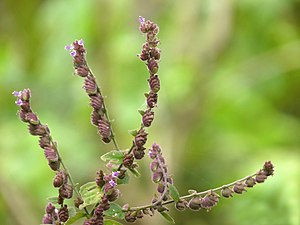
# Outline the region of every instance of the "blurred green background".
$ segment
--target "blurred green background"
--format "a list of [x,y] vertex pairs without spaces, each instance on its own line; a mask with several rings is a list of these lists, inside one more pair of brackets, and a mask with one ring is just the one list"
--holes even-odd
[[[127,130],[138,128],[140,121],[137,109],[143,105],[145,99],[143,93],[148,91],[147,71],[143,63],[136,57],[145,39],[138,30],[138,16],[143,16],[159,24],[162,55],[159,72],[161,87],[155,121],[149,131],[148,147],[155,141],[161,145],[170,171],[174,176],[175,183],[181,194],[186,194],[188,189],[205,190],[228,183],[260,169],[266,160],[272,160],[276,167],[275,176],[244,194],[230,199],[221,199],[217,207],[208,213],[204,210],[197,212],[178,212],[169,207],[177,225],[300,225],[300,219],[300,87],[300,2],[296,0],[243,0],[239,1],[227,0],[220,1],[198,0],[181,1],[177,0],[154,1],[120,0],[111,1],[91,0],[40,0],[22,1],[1,0],[0,5],[0,155],[0,223],[6,225],[40,224],[47,198],[58,194],[52,186],[53,173],[49,168],[35,137],[29,135],[25,124],[20,122],[16,114],[18,108],[14,103],[15,99],[11,94],[13,90],[32,89],[32,109],[37,112],[42,122],[48,124],[54,137],[58,142],[60,151],[75,180],[81,184],[94,180],[96,170],[104,167],[99,156],[113,148],[113,144],[103,145],[89,119],[91,109],[88,105],[88,99],[81,87],[83,80],[79,77],[73,76],[72,61],[64,46],[76,39],[84,38],[88,59],[105,96],[119,144],[124,149],[129,148],[132,139]],[[140,205],[150,202],[156,188],[150,181],[149,158],[139,162],[142,175],[141,179],[131,178],[130,185],[121,188],[123,193],[120,204]],[[157,214],[153,217],[146,217],[135,224],[168,224]]]

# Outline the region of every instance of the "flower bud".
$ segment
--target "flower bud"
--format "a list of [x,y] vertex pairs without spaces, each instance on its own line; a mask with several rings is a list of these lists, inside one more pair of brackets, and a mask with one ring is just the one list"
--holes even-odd
[[107,199],[111,202],[112,202],[118,199],[119,195],[120,195],[120,191],[117,189],[113,189],[113,190],[108,196],[107,194]]
[[151,111],[151,109],[148,109],[144,114],[142,117],[142,121],[144,126],[147,127],[151,126],[151,124],[154,118],[154,113],[155,112]]
[[94,96],[90,96],[90,105],[94,108],[92,109],[98,110],[102,109],[103,105],[103,97],[100,95],[92,95]]
[[143,158],[145,154],[144,149],[145,151],[145,148],[141,149],[139,149],[135,146],[133,150],[133,152],[134,158],[138,160]]
[[63,184],[67,182],[67,176],[64,171],[60,170],[62,171],[57,172],[56,175],[53,180],[53,186],[55,187],[59,187],[63,185]]
[[144,129],[140,129],[135,137],[135,140],[134,141],[136,146],[141,149],[145,143],[146,143],[148,134]]
[[48,164],[50,168],[54,171],[57,171],[60,167],[60,161],[53,161],[55,162],[48,161]]
[[246,184],[242,182],[239,182],[235,183],[235,184],[233,188],[234,192],[238,194],[242,194],[242,192],[246,191],[245,186],[246,188]]
[[224,187],[221,191],[221,195],[226,198],[232,197],[233,196],[232,193],[233,193],[232,189],[228,187]]
[[152,177],[152,181],[155,183],[159,183],[162,179],[163,177],[163,173],[161,171],[157,170],[157,171],[153,173]]
[[51,145],[51,141],[49,136],[47,135],[45,136],[43,136],[39,138],[39,144],[41,148],[45,149],[45,147],[50,147]]
[[245,182],[246,186],[249,187],[253,187],[256,183],[255,179],[252,177],[251,177],[247,178],[247,180]]
[[271,161],[266,161],[268,162],[265,162],[263,169],[264,171],[266,176],[268,176],[273,175],[274,171],[274,167]]
[[111,134],[110,123],[106,120],[102,118],[98,122],[98,127],[99,133],[104,143],[109,143],[111,140]]
[[103,187],[105,183],[104,178],[104,174],[102,170],[101,170],[97,172],[96,183],[101,189]]
[[200,210],[201,208],[201,198],[197,196],[198,197],[194,197],[189,201],[188,206],[191,210],[196,211]]
[[158,95],[152,91],[150,91],[150,92],[147,96],[147,104],[149,108],[154,108],[156,106],[158,99]]
[[97,92],[97,88],[98,90],[97,86],[96,81],[94,76],[88,76],[84,79],[84,83],[83,88],[86,92],[89,95],[98,93]]
[[53,219],[51,215],[49,214],[45,214],[42,220],[42,223],[45,224],[53,224]]
[[264,170],[259,170],[259,171],[256,176],[255,179],[257,183],[263,183],[267,178],[267,176]]
[[85,202],[81,199],[83,198],[78,197],[74,200],[74,204],[76,208],[79,208],[80,205],[84,203]]
[[157,62],[155,61],[157,60],[151,59],[148,61],[147,67],[148,65],[148,68],[151,73],[152,74],[156,74],[158,70],[159,67]]
[[34,125],[38,125],[40,123],[38,118],[37,115],[31,112],[28,112],[26,115],[26,119],[30,124]]
[[125,156],[123,160],[123,164],[126,168],[130,168],[133,164],[134,158],[133,154],[129,154],[125,155]]
[[47,205],[45,210],[47,214],[52,214],[54,212],[55,208],[55,207],[50,201]]
[[210,193],[205,196],[205,197],[201,199],[201,207],[206,209],[209,210],[218,203],[219,199],[219,195],[212,191]]
[[180,199],[179,201],[175,203],[175,208],[180,211],[184,211],[187,207],[188,203],[185,199]]
[[135,222],[136,220],[136,214],[137,213],[128,211],[127,213],[126,211],[125,218],[126,222]]
[[58,156],[56,151],[53,147],[49,146],[51,147],[45,147],[44,152],[44,154],[46,158],[49,162],[54,162],[58,161]]
[[157,187],[157,191],[160,193],[163,193],[165,189],[165,187],[163,183],[159,183]]
[[151,75],[149,79],[148,80],[149,85],[152,92],[157,93],[160,89],[160,81],[158,77],[158,75]]
[[67,205],[64,205],[64,206],[60,208],[58,213],[60,221],[62,222],[66,222],[67,221],[69,217],[69,213],[68,210]]

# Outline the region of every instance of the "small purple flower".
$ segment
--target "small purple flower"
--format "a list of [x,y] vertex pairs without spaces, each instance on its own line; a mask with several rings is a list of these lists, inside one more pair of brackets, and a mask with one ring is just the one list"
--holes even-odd
[[71,56],[74,57],[76,56],[76,51],[74,50],[73,49],[70,53]]
[[72,45],[66,45],[65,48],[65,50],[70,51],[74,49],[74,46]]
[[141,24],[145,23],[145,18],[144,18],[141,16],[139,16],[139,20],[140,24]]
[[109,184],[112,186],[110,187],[114,187],[118,184],[113,180],[111,179],[109,182]]
[[22,91],[14,91],[12,94],[16,97],[20,97],[22,95]]
[[112,176],[113,178],[117,178],[119,176],[120,172],[118,171],[114,172],[112,172]]
[[21,99],[17,99],[17,101],[15,101],[15,104],[19,106],[21,106],[23,103]]
[[80,39],[77,43],[79,44],[77,45],[84,46],[84,44],[83,39]]

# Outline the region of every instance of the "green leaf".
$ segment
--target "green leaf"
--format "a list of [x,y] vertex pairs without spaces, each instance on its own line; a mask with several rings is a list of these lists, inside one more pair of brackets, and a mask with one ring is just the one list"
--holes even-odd
[[138,111],[141,116],[143,116],[145,113],[145,111],[141,109],[138,110]]
[[102,191],[97,185],[94,181],[93,182],[89,182],[85,184],[80,187],[79,192],[81,195],[84,202],[79,207],[79,208],[81,211],[84,207],[95,204],[99,202],[100,202],[102,195],[103,197],[103,193]]
[[175,223],[174,219],[170,216],[171,215],[164,211],[162,212],[160,212],[160,213],[166,221],[172,224],[176,224]]
[[141,175],[137,169],[135,168],[129,168],[129,170],[134,176],[138,177],[142,176]]
[[136,130],[128,130],[128,133],[132,135],[134,138],[137,134],[139,132]]
[[168,184],[171,198],[176,202],[178,202],[180,200],[180,196],[178,191],[174,185],[170,184]]
[[106,161],[104,162],[112,161],[116,163],[121,164],[123,160],[124,156],[124,152],[126,151],[111,150],[113,151],[108,152],[101,156],[101,160]]
[[69,217],[74,217],[76,214],[77,213],[75,207],[68,207],[68,211]]
[[67,222],[66,221],[65,225],[70,225],[77,221],[78,220],[84,217],[85,217],[85,213],[83,212],[77,212],[75,216],[69,218]]
[[112,217],[115,217],[119,219],[124,219],[125,215],[125,212],[123,212],[121,206],[115,203],[110,203],[110,208],[108,210],[104,211],[104,215]]
[[47,201],[52,203],[53,204],[58,204],[58,197],[54,196],[56,197],[49,197],[48,196]]
[[125,177],[122,179],[117,179],[117,184],[119,185],[124,184],[128,184],[129,182],[130,177],[127,172],[126,174],[125,172]]
[[104,225],[122,225],[122,224],[116,221],[110,219],[106,219],[105,221],[104,219]]

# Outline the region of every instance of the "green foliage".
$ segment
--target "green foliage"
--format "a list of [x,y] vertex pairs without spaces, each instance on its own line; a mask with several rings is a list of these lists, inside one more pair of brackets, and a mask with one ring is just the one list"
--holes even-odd
[[110,151],[101,156],[101,160],[105,161],[106,162],[110,162],[114,164],[119,165],[122,163],[126,150],[121,151],[115,150],[111,150],[113,151]]
[[174,219],[170,216],[170,214],[164,211],[162,212],[160,212],[160,214],[167,222],[171,224],[175,224],[175,223]]
[[80,211],[81,210],[85,207],[99,203],[103,194],[102,190],[100,189],[94,181],[93,181],[85,184],[80,187],[79,192],[81,195],[84,202],[79,207]]
[[70,217],[66,223],[64,224],[66,225],[70,225],[74,223],[78,220],[84,217],[85,217],[85,213],[83,212],[77,212],[74,216],[70,216]]
[[104,225],[122,225],[122,224],[116,221],[110,219],[106,219],[105,221],[104,219]]
[[180,199],[180,195],[177,189],[174,185],[170,184],[168,184],[169,189],[171,198],[176,202],[178,202]]
[[115,203],[110,203],[110,208],[108,210],[104,211],[104,215],[106,216],[115,217],[119,219],[124,219],[125,215],[125,214],[122,210],[121,206]]

